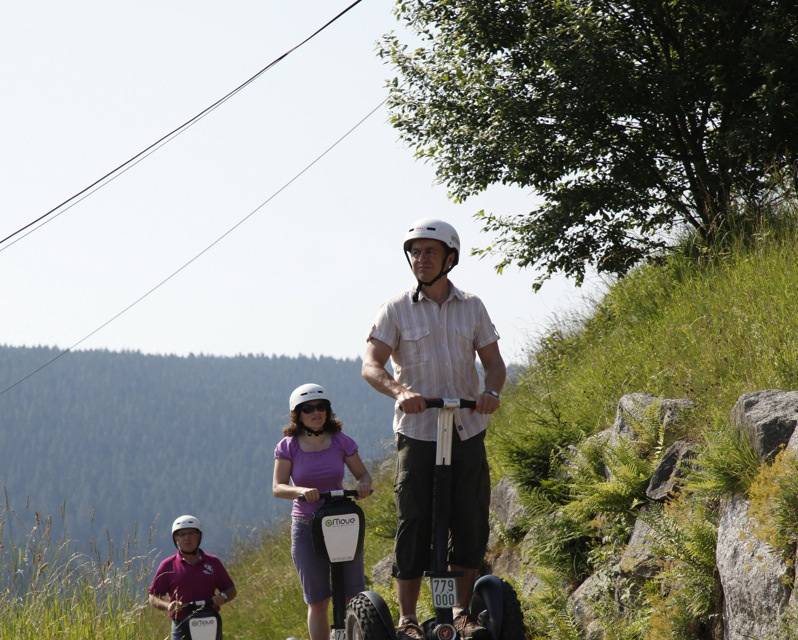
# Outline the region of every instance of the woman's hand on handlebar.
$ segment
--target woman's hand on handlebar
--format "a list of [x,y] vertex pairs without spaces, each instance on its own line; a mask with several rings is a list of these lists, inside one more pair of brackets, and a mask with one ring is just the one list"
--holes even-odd
[[311,503],[318,501],[320,499],[320,495],[318,489],[314,488],[302,488],[300,494],[301,496],[306,502]]
[[363,499],[370,495],[373,491],[372,485],[370,477],[364,477],[358,481],[356,489],[358,493],[358,499]]
[[409,390],[404,390],[396,398],[400,409],[407,414],[414,414],[423,412],[427,407],[425,400],[421,395]]

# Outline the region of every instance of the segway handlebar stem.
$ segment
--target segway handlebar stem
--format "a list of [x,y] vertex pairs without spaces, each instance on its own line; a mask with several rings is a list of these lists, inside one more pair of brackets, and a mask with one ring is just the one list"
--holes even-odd
[[476,408],[476,402],[477,401],[459,398],[424,398],[427,408],[440,408],[451,409],[455,408],[472,409]]

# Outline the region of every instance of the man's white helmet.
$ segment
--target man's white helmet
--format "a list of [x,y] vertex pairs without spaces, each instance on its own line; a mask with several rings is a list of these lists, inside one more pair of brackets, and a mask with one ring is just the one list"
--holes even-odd
[[403,247],[405,252],[409,252],[412,241],[418,239],[432,239],[440,241],[447,247],[455,252],[455,257],[452,267],[459,262],[460,244],[459,235],[452,225],[442,220],[429,218],[431,219],[421,219],[414,222],[406,232],[404,238]]
[[199,519],[191,515],[181,515],[173,522],[172,529],[172,536],[179,530],[192,528],[197,530],[201,533],[202,531]]
[[294,411],[298,405],[308,401],[319,400],[326,400],[330,402],[329,396],[324,388],[318,384],[308,383],[300,386],[293,390],[289,399],[290,411]]

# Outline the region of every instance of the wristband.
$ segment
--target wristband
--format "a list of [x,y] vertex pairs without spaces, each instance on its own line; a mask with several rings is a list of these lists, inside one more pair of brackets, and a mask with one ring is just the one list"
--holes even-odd
[[224,592],[222,592],[220,591],[219,595],[223,598],[225,602],[229,600],[229,596]]
[[498,400],[499,398],[500,400],[500,396],[499,392],[492,390],[485,390],[484,393],[490,395]]

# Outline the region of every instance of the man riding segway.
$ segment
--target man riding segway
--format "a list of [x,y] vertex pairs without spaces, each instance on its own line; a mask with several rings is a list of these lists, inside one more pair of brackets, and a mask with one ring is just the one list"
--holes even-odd
[[[460,637],[480,640],[491,636],[467,608],[487,544],[490,484],[484,437],[489,415],[499,407],[499,395],[507,373],[498,346],[498,335],[480,298],[457,289],[448,279],[448,274],[459,261],[460,241],[455,228],[441,220],[426,219],[415,222],[404,236],[404,250],[418,286],[390,300],[382,306],[369,335],[361,374],[372,387],[396,400],[393,428],[396,434],[397,454],[396,500],[399,518],[395,547],[396,559],[392,573],[397,580],[400,614],[398,637],[422,640],[424,633],[415,614],[423,573],[430,565],[430,543],[432,528],[432,487],[435,462],[437,419],[433,412],[427,412],[424,397],[475,398],[475,409],[457,409],[452,447],[452,481],[449,560],[449,570],[458,574],[453,625]],[[484,385],[481,389],[474,356],[478,356],[484,368]],[[387,359],[392,358],[395,378],[386,371]]]
[[172,621],[171,640],[197,640],[207,638],[221,640],[222,636],[219,609],[236,596],[235,586],[219,558],[203,551],[200,547],[202,531],[199,519],[191,515],[178,516],[172,526],[172,541],[178,551],[160,563],[149,589],[149,603],[156,608],[166,611]]

